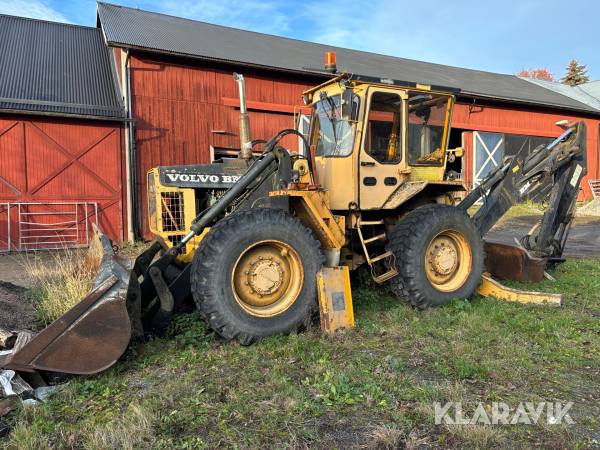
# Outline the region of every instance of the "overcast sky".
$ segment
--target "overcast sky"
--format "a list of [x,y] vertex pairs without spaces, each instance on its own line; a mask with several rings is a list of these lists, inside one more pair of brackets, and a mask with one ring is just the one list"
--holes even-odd
[[[546,0],[503,0],[489,1],[433,0],[416,2],[403,0],[345,1],[329,1],[305,0],[301,2],[264,0],[117,0],[113,3],[229,26],[328,44],[450,65],[504,73],[515,73],[524,68],[548,68],[557,79],[563,76],[568,62],[574,58],[587,65],[591,80],[600,79],[600,42],[599,33],[600,1],[586,0],[568,1]],[[92,0],[0,0],[0,13],[95,26],[96,3]]]

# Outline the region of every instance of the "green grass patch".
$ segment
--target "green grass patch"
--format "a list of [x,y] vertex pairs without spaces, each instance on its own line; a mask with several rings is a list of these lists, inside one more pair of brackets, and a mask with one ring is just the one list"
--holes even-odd
[[[356,288],[353,293],[357,327],[326,338],[315,323],[312,329],[299,335],[269,338],[249,347],[225,342],[209,331],[196,313],[177,317],[165,338],[133,345],[116,366],[100,376],[74,378],[65,390],[40,407],[23,408],[10,418],[14,432],[1,444],[9,448],[416,448],[420,446],[451,448],[588,448],[599,435],[600,325],[600,259],[571,260],[551,271],[557,282],[545,281],[539,285],[513,284],[520,287],[563,293],[564,307],[530,306],[477,297],[469,301],[454,301],[444,307],[419,311],[395,299],[383,288]],[[576,422],[573,426],[458,426],[434,425],[433,402],[460,401],[467,407],[501,401],[516,407],[520,401],[552,401],[575,402],[570,414]]]
[[[540,203],[529,201],[524,201],[526,202],[519,203],[511,207],[503,216],[501,220],[503,221],[507,219],[512,218],[526,216],[541,216],[545,210],[546,206]],[[468,213],[472,216],[479,208],[479,205],[475,205],[468,209]]]

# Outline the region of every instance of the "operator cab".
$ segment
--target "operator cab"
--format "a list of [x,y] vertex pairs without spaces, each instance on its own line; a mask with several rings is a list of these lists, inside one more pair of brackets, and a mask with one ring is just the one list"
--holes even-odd
[[352,202],[362,210],[387,208],[391,196],[408,182],[437,182],[444,181],[451,113],[454,100],[454,94],[422,85],[370,79],[344,74],[305,93],[304,101],[312,104],[312,115],[309,140],[311,151],[314,155],[318,183],[329,188],[332,209],[346,210]]

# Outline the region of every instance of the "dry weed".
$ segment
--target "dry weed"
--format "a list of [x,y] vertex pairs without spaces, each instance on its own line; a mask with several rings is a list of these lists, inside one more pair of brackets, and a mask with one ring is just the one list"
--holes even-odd
[[122,449],[126,450],[151,448],[154,441],[152,424],[154,420],[154,414],[150,411],[131,403],[123,415],[105,424],[96,427],[83,435],[84,447],[91,450]]
[[25,256],[24,265],[26,274],[32,281],[31,295],[38,320],[46,325],[57,319],[81,300],[91,289],[101,260],[99,250],[92,244],[89,252],[73,249],[62,249],[53,254],[50,260],[37,257],[34,252]]

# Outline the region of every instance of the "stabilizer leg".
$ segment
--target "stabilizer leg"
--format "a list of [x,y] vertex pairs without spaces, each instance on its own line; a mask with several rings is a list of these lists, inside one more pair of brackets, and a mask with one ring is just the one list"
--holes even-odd
[[317,285],[320,313],[320,322],[321,328],[325,333],[330,334],[341,328],[352,328],[355,324],[354,318],[349,274],[349,270],[347,266],[341,266],[337,267],[323,267],[317,274]]
[[483,296],[496,298],[496,299],[527,304],[546,304],[556,306],[562,306],[562,294],[547,293],[535,291],[527,291],[511,288],[503,285],[491,277],[489,273],[482,274],[482,282],[478,289],[478,293]]

